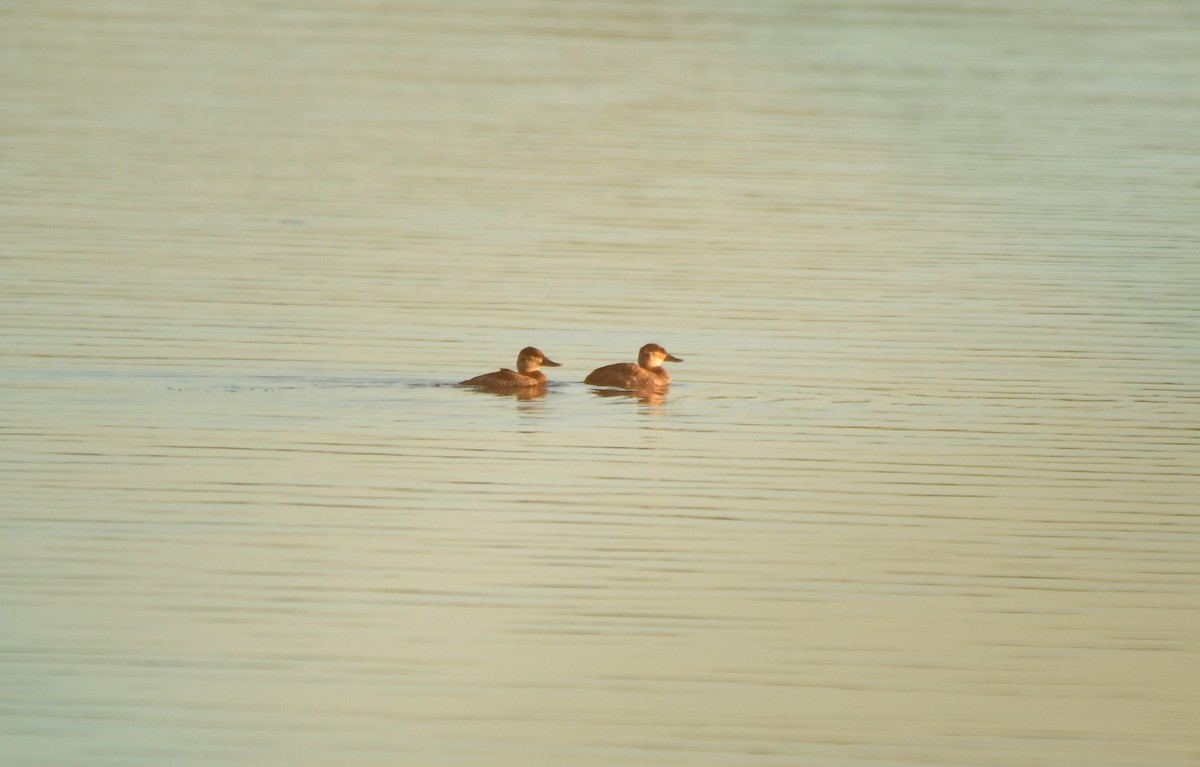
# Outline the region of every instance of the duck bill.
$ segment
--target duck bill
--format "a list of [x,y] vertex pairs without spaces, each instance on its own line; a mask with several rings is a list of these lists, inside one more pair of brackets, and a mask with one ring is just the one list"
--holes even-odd
[[543,357],[540,365],[551,367],[560,367],[561,364],[553,361],[548,358]]
[[665,359],[666,361],[675,362],[683,362],[684,360],[676,357],[668,353],[667,352]]

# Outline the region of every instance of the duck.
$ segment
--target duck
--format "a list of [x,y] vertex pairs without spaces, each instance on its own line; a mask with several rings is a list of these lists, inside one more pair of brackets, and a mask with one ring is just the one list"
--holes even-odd
[[684,361],[672,355],[657,343],[643,345],[639,351],[637,364],[629,363],[615,363],[595,369],[585,379],[585,383],[590,385],[631,390],[664,389],[670,385],[671,377],[662,365],[663,361],[676,362]]
[[511,392],[546,386],[548,382],[547,376],[539,370],[543,366],[560,368],[561,364],[550,360],[545,354],[535,347],[526,347],[519,352],[517,359],[517,370],[502,368],[495,372],[485,374],[459,382],[459,385],[478,388],[496,392]]

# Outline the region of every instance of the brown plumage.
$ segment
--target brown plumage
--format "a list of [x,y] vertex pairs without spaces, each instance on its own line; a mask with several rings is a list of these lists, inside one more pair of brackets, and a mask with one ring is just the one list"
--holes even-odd
[[668,353],[663,347],[652,343],[644,346],[640,349],[637,364],[629,363],[616,363],[598,368],[590,373],[584,382],[591,385],[633,390],[646,389],[664,389],[670,385],[671,377],[662,365],[663,361],[680,362],[684,361]]
[[460,382],[460,385],[480,388],[492,391],[511,391],[547,385],[548,380],[545,374],[540,371],[541,366],[557,367],[561,365],[549,359],[539,349],[532,347],[526,347],[520,351],[517,360],[517,371],[503,368],[495,372],[485,374]]

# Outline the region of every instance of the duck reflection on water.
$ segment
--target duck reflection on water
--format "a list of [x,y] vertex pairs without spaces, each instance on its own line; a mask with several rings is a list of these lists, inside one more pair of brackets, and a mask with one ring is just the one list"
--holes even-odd
[[592,395],[602,398],[618,398],[634,400],[643,405],[660,406],[666,401],[666,389],[656,389],[652,388],[632,389],[598,388],[591,390]]

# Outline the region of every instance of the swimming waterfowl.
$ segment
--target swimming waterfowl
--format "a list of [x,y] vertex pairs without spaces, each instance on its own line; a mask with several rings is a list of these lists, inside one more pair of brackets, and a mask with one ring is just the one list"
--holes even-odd
[[597,368],[586,377],[585,383],[591,385],[633,390],[664,389],[670,385],[671,377],[662,365],[663,361],[680,362],[684,361],[670,354],[660,345],[651,343],[644,346],[639,350],[638,363],[617,363]]
[[532,347],[526,347],[519,352],[517,360],[517,371],[503,368],[495,372],[485,374],[459,382],[463,386],[469,386],[499,392],[508,392],[543,386],[548,382],[547,376],[539,370],[542,366],[557,367],[562,365],[549,359],[539,349]]

